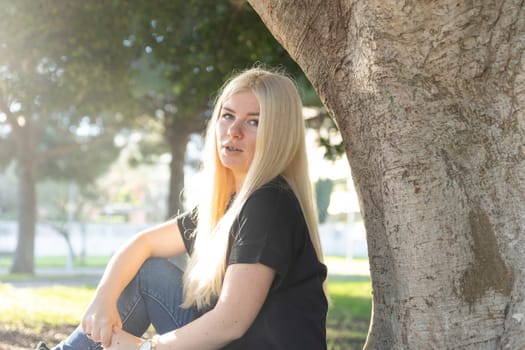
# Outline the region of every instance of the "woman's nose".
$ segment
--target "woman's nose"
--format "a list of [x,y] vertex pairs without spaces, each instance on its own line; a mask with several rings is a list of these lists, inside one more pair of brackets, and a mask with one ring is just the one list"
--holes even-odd
[[239,138],[242,137],[242,125],[238,122],[236,121],[232,123],[228,129],[228,135],[235,138]]

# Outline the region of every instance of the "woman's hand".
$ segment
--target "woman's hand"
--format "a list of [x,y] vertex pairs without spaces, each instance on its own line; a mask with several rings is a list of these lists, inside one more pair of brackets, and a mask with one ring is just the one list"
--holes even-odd
[[98,286],[95,295],[83,316],[81,324],[82,329],[87,336],[94,341],[102,343],[103,347],[108,347],[112,343],[113,327],[122,328],[122,323],[117,308],[117,301],[125,287],[133,280],[143,263],[150,257],[169,257],[184,253],[186,249],[175,218],[171,220],[135,235],[115,253],[110,260]]
[[102,343],[102,347],[108,347],[111,343],[114,328],[122,328],[122,322],[115,303],[108,302],[95,297],[91,302],[83,316],[81,324],[83,332],[91,339],[94,341]]
[[104,349],[109,350],[137,350],[144,341],[143,339],[135,336],[117,327],[113,327],[113,334],[110,346],[104,346]]

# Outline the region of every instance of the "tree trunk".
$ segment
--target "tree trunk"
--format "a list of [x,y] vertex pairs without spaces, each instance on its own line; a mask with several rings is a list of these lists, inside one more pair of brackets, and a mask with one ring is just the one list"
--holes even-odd
[[196,131],[195,122],[189,118],[182,119],[177,120],[175,115],[173,118],[167,118],[165,125],[165,137],[169,147],[171,156],[170,169],[170,180],[168,200],[168,209],[167,218],[171,218],[184,210],[183,204],[184,198],[184,173],[185,155],[190,135]]
[[186,147],[189,140],[189,134],[184,134],[179,131],[176,136],[169,140],[169,144],[172,158],[170,164],[170,173],[167,217],[169,218],[183,211],[183,204],[184,196],[183,192],[184,184],[184,163]]
[[391,0],[290,2],[266,0],[249,0],[268,27],[304,70],[340,127],[366,225],[373,292],[374,309],[366,349],[525,349],[525,269],[525,116],[525,17],[523,1],[395,1]]
[[34,248],[35,236],[36,214],[36,173],[35,175],[37,161],[34,155],[33,141],[31,124],[29,123],[24,126],[16,129],[17,149],[18,179],[18,211],[17,215],[18,225],[18,237],[16,249],[12,265],[10,269],[11,273],[34,273]]

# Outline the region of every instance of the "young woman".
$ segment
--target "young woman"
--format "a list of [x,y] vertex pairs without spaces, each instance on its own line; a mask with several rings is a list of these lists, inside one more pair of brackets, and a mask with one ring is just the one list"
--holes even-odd
[[[225,84],[218,99],[206,134],[203,187],[203,197],[195,209],[135,236],[113,256],[77,330],[54,349],[76,349],[143,350],[260,349],[313,350],[326,349],[325,323],[327,310],[327,301],[323,287],[326,276],[317,228],[316,213],[308,175],[301,102],[294,82],[282,74],[254,68],[237,75]],[[166,259],[184,253],[191,257],[184,273]],[[151,323],[159,335],[147,340],[140,339]],[[48,349],[42,343],[38,349]]]

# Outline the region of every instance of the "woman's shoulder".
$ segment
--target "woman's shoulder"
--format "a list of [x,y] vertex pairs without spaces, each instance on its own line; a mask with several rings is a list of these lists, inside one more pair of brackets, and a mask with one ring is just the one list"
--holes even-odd
[[287,197],[292,198],[296,198],[294,193],[291,187],[284,177],[280,175],[274,178],[254,191],[249,198],[254,197],[266,196],[272,199]]
[[279,175],[257,189],[254,193],[261,191],[277,192],[286,191],[292,192],[291,188],[289,184],[285,178],[281,175]]
[[299,202],[291,187],[283,176],[277,176],[253,192],[246,201],[244,207],[252,208],[256,207],[260,209],[263,207],[270,211],[279,210],[286,208],[295,210],[300,209]]

